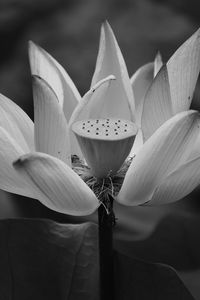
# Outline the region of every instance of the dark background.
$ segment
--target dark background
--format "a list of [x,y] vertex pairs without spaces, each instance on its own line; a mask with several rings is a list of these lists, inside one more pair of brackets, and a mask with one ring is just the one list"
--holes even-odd
[[108,19],[114,31],[126,61],[130,76],[143,64],[152,60],[159,48],[166,62],[179,45],[184,41],[198,28],[200,20],[200,4],[198,0],[162,0],[158,1],[154,0],[76,0],[0,0],[0,92],[11,98],[22,106],[31,117],[32,115],[32,100],[30,74],[27,53],[27,40],[32,40],[42,46],[62,64],[73,80],[82,95],[89,88],[95,64],[98,48],[101,21]]
[[[84,0],[0,0],[0,92],[19,104],[29,115],[33,120],[33,109],[31,83],[27,50],[28,40],[32,40],[44,48],[61,63],[73,80],[82,96],[89,88],[95,65],[98,48],[101,22],[107,19],[113,28],[126,62],[130,77],[143,64],[153,60],[158,49],[162,54],[163,58],[166,62],[176,49],[191,35],[197,30],[200,24],[200,0]],[[127,228],[132,228],[130,232],[119,232],[119,236],[130,244],[119,242],[117,247],[129,255],[140,255],[148,260],[159,261],[170,264],[177,268],[196,299],[200,298],[200,265],[199,252],[200,248],[199,241],[200,222],[198,198],[199,194],[197,190],[184,200],[161,209],[136,209],[134,214],[128,215],[126,211],[122,217],[127,223]],[[66,217],[54,213],[45,208],[35,200],[24,198],[17,196],[12,197],[2,192],[0,200],[0,218],[11,217],[46,217],[61,221],[66,221]],[[138,232],[142,232],[154,228],[154,233],[148,238],[138,242]],[[198,103],[199,99],[197,91],[193,107],[200,107]],[[131,221],[135,218],[134,228]],[[157,220],[154,224],[152,220]]]

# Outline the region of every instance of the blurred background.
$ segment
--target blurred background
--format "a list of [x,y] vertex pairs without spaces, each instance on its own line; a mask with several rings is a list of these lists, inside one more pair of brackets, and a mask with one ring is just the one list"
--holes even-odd
[[[98,49],[100,29],[101,24],[106,18],[111,24],[125,59],[130,76],[142,65],[153,60],[158,49],[166,62],[173,53],[185,40],[197,30],[200,24],[200,0],[58,0],[0,0],[0,92],[14,101],[24,109],[33,120],[33,109],[31,80],[27,51],[28,40],[32,40],[41,46],[62,64],[76,85],[82,96],[89,88],[95,65]],[[199,285],[200,281],[199,234],[200,227],[198,195],[198,189],[184,200],[172,205],[154,209],[142,208],[127,211],[123,208],[118,208],[118,216],[122,221],[116,235],[116,247],[128,255],[140,255],[153,261],[168,263],[180,270],[182,277],[197,300],[200,298]],[[65,222],[67,217],[51,212],[35,200],[14,196],[1,192],[0,201],[0,218],[17,217],[46,217]],[[199,90],[197,86],[193,107],[200,108]],[[148,249],[148,254],[144,249]]]
[[33,118],[31,84],[27,51],[28,40],[32,40],[44,48],[62,64],[73,80],[82,95],[89,88],[95,64],[98,48],[100,28],[102,21],[108,19],[114,31],[126,61],[130,76],[143,64],[154,59],[156,52],[160,50],[166,62],[179,45],[184,41],[198,28],[200,21],[200,4],[198,0],[100,0],[16,0],[0,0],[0,39],[1,43],[0,52],[0,91],[18,103]]

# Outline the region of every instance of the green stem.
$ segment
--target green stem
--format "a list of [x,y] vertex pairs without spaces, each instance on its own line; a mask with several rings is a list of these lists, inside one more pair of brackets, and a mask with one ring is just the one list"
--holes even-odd
[[109,195],[102,200],[103,204],[99,207],[98,211],[99,229],[99,249],[100,271],[100,300],[114,300],[114,283],[113,260],[113,226],[114,222],[113,205],[113,199],[111,195]]

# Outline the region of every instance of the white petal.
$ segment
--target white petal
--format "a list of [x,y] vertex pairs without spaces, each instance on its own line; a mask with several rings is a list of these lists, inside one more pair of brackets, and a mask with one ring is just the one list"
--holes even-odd
[[134,110],[135,112],[134,104],[134,100],[131,86],[129,77],[125,63],[123,57],[112,30],[109,24],[106,21],[102,26],[101,31],[100,44],[96,67],[91,86],[94,86],[97,82],[111,74],[113,74],[116,78],[116,82],[113,83],[112,87],[106,97],[105,105],[106,105],[105,109],[109,117],[121,117],[121,118],[134,121]]
[[59,103],[56,95],[49,85],[42,79],[34,75],[33,80],[34,111],[35,133],[35,141],[36,151],[46,153],[56,157],[62,160],[70,166],[71,158],[70,143],[68,126],[61,106]]
[[98,208],[99,204],[98,200],[92,191],[84,182],[73,170],[60,160],[46,154],[40,153],[36,153],[34,154],[24,155],[14,163],[14,167],[22,174],[29,179],[32,184],[33,188],[38,189],[46,196],[46,200],[39,200],[45,205],[51,209],[63,213],[74,215],[86,215],[92,213]]
[[154,78],[160,70],[163,65],[162,57],[160,52],[158,50],[158,52],[155,58],[154,63]]
[[192,160],[182,165],[177,169],[173,172],[168,175],[160,184],[156,189],[151,200],[148,203],[148,205],[157,205],[169,203],[174,202],[181,199],[193,191],[200,183],[200,157]]
[[188,152],[188,157],[186,157],[187,162],[189,160],[191,160],[198,157],[200,154],[200,131],[199,134],[196,140],[193,144],[191,148],[191,150],[189,154]]
[[13,139],[15,139],[22,149],[26,152],[33,151],[34,149],[34,126],[32,121],[28,116],[19,106],[9,99],[1,94],[0,95],[0,126],[1,126],[11,135]]
[[29,44],[29,53],[30,63],[32,75],[36,75],[42,78],[49,84],[56,94],[60,103],[63,107],[64,113],[68,122],[74,109],[81,98],[79,93],[74,84],[69,76],[60,64],[42,48],[36,45],[32,41]]
[[24,154],[24,152],[20,146],[17,143],[9,134],[4,128],[0,127],[0,189],[13,193],[22,195],[24,196],[33,197],[33,195],[31,191],[23,178],[16,172],[12,165],[13,161],[17,159],[20,156]]
[[129,156],[134,157],[140,150],[143,145],[143,136],[142,131],[143,130],[139,129],[134,142],[133,146],[129,155]]
[[152,63],[148,63],[143,66],[137,70],[131,78],[131,83],[133,91],[135,102],[135,109],[136,111],[135,115],[136,119],[136,123],[141,126],[141,117],[143,108],[144,98],[145,95],[153,80],[154,64]]
[[142,119],[142,128],[144,140],[147,140],[163,123],[172,117],[172,108],[170,92],[168,77],[167,70],[166,66],[163,66],[153,81],[150,87],[145,96],[143,108]]
[[194,91],[196,84],[200,68],[200,30],[198,30],[178,49],[170,59],[167,64],[172,101],[173,107],[173,112],[176,113],[189,109],[193,96]]
[[109,116],[104,108],[105,108],[105,101],[108,101],[105,96],[108,94],[115,77],[111,75],[101,80],[85,94],[83,98],[79,103],[74,111],[70,120],[69,126],[71,126],[74,122],[91,118],[105,118],[109,117]]
[[178,114],[163,124],[142,147],[139,152],[133,160],[127,172],[120,192],[118,196],[118,201],[126,205],[137,205],[142,204],[150,200],[156,187],[159,185],[169,172],[171,172],[178,167],[178,165],[182,164],[185,158],[191,150],[191,146],[194,142],[198,134],[200,118],[198,113],[194,111],[189,111]]

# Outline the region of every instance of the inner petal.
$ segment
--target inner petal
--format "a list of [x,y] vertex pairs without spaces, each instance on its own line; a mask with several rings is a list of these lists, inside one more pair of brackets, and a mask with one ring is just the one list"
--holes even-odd
[[72,129],[76,136],[82,151],[89,166],[93,175],[98,178],[102,178],[104,177],[111,176],[117,172],[125,160],[129,153],[131,149],[137,133],[137,126],[133,122],[126,120],[120,119],[108,118],[106,119],[91,119],[83,120],[76,122],[72,125]]

